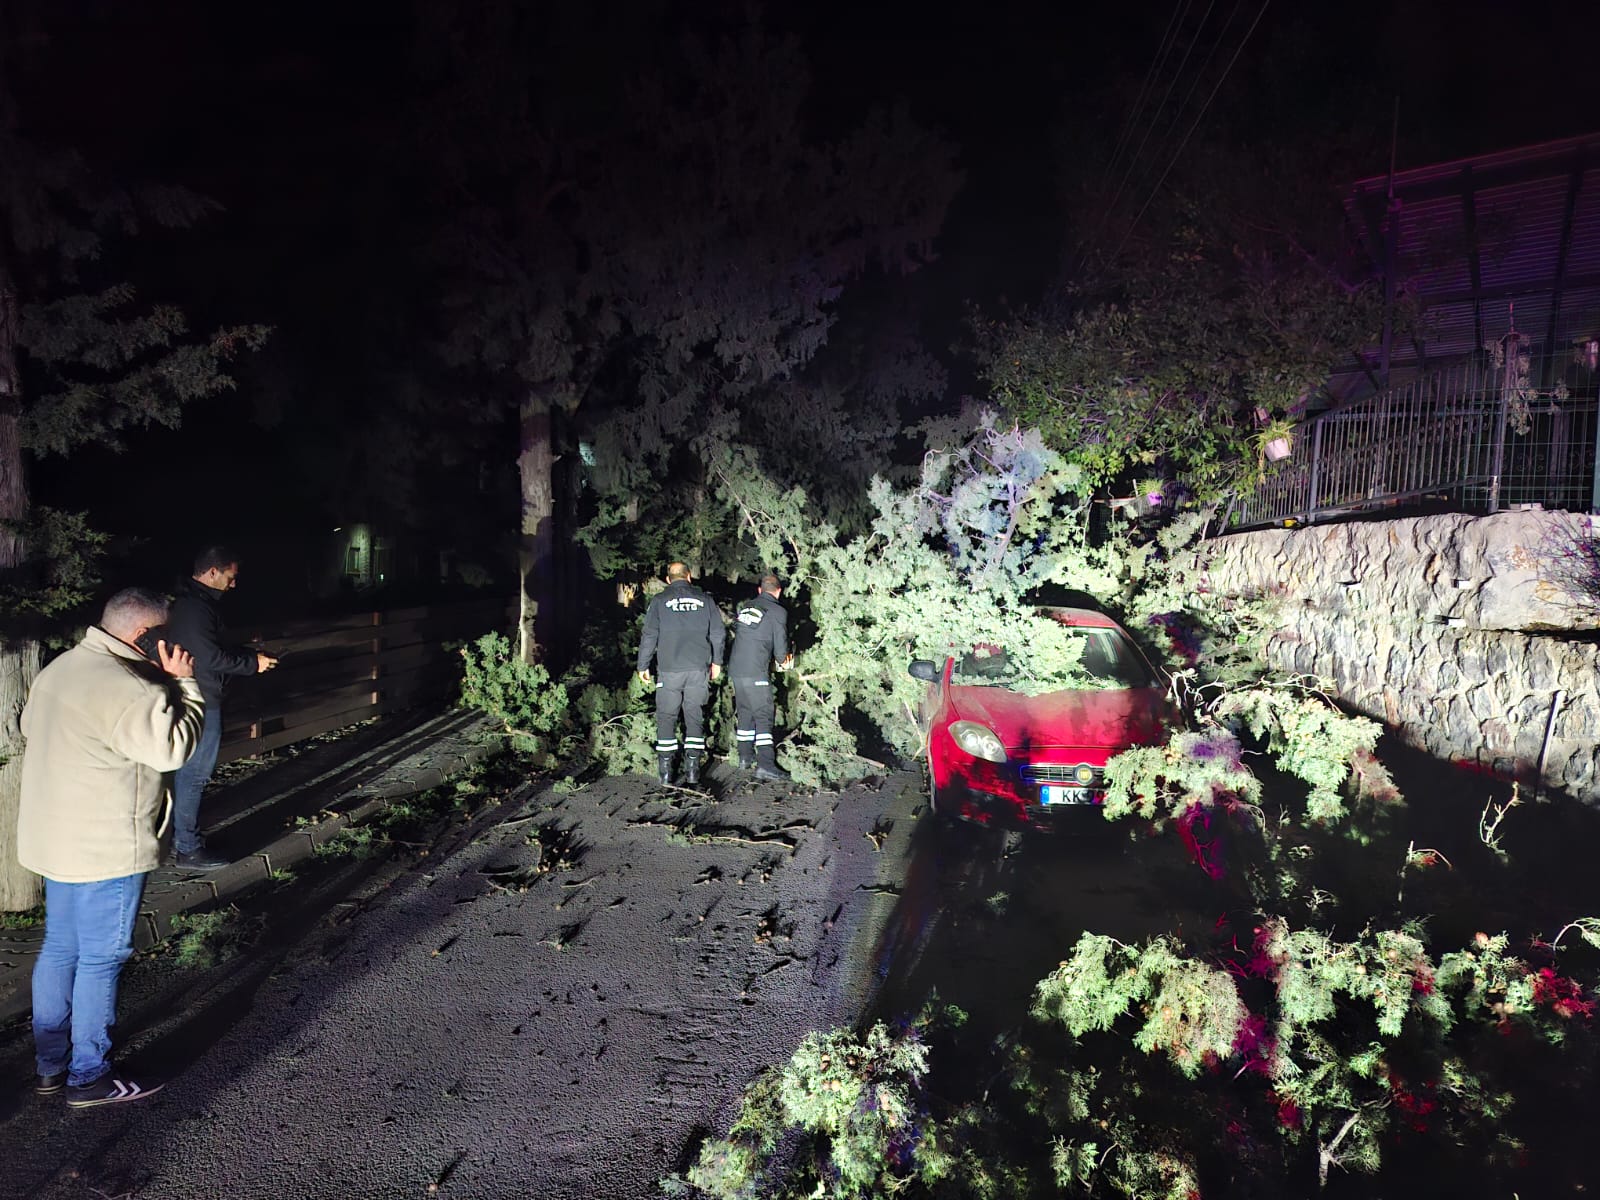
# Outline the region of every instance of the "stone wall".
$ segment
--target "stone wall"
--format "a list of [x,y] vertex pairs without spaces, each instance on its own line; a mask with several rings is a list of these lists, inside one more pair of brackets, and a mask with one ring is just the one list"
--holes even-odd
[[1551,538],[1600,536],[1600,519],[1565,513],[1515,512],[1486,517],[1454,515],[1235,534],[1208,541],[1194,563],[1199,592],[1216,596],[1275,594],[1283,601],[1282,627],[1272,636],[1268,658],[1280,668],[1330,679],[1337,696],[1354,709],[1383,721],[1407,740],[1440,758],[1534,782],[1552,711],[1551,741],[1544,761],[1543,784],[1593,804],[1600,804],[1600,626],[1595,609],[1576,604],[1548,577]]

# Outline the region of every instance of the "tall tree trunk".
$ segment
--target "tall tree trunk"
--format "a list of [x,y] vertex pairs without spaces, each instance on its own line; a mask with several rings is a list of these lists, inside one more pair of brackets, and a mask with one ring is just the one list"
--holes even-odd
[[[21,710],[40,666],[41,648],[35,639],[13,636],[0,627],[0,911],[22,911],[42,902],[42,880],[19,864],[16,857],[22,746],[19,721]],[[0,522],[20,522],[26,518],[29,506],[24,475],[20,425],[22,394],[17,360],[18,304],[4,262],[0,260]],[[20,568],[27,549],[13,524],[0,525],[0,578]]]
[[553,609],[555,574],[555,499],[553,481],[552,410],[548,399],[530,390],[521,401],[519,467],[521,491],[521,528],[519,566],[521,584],[518,650],[523,661],[534,662],[539,656],[539,626],[548,624]]

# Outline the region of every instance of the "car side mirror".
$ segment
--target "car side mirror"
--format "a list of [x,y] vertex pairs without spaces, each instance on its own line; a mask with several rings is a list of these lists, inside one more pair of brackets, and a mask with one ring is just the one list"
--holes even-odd
[[908,673],[914,678],[932,683],[938,682],[940,675],[937,665],[932,660],[913,660],[908,666]]

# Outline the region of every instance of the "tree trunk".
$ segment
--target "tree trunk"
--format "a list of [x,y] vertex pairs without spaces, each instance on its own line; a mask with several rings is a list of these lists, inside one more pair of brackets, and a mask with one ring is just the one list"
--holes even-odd
[[[16,840],[22,748],[19,722],[21,710],[40,666],[41,648],[35,639],[14,636],[0,627],[0,911],[22,911],[42,902],[42,880],[16,862]],[[18,301],[3,265],[0,261],[0,522],[21,522],[27,515],[29,506],[24,475],[20,425],[22,393],[17,361]],[[0,579],[20,568],[26,549],[19,533],[12,525],[0,525]]]
[[546,398],[529,391],[521,401],[519,467],[521,490],[521,527],[519,569],[521,584],[518,651],[523,661],[534,662],[540,657],[538,636],[541,624],[547,624],[553,609],[555,573],[555,518],[551,405]]
[[19,811],[21,762],[20,713],[41,661],[40,644],[32,639],[10,640],[0,641],[0,832],[0,911],[14,912],[25,911],[42,902],[42,882],[38,876],[24,868],[17,862],[17,820]]

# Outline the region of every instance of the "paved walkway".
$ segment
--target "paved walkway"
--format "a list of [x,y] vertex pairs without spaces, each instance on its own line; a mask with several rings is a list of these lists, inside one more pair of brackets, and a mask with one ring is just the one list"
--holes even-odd
[[[500,747],[481,715],[461,709],[423,709],[376,718],[341,734],[290,747],[259,760],[225,765],[207,792],[202,813],[209,848],[233,860],[231,866],[205,875],[162,867],[148,879],[135,936],[136,949],[145,950],[167,934],[174,915],[217,905],[266,882],[271,874],[311,857],[317,847],[349,825],[363,821],[394,799],[426,791],[492,755]],[[0,1026],[29,1012],[31,971],[44,930],[40,926],[20,931],[0,931]],[[298,828],[296,819],[313,817],[325,814],[316,824]]]

